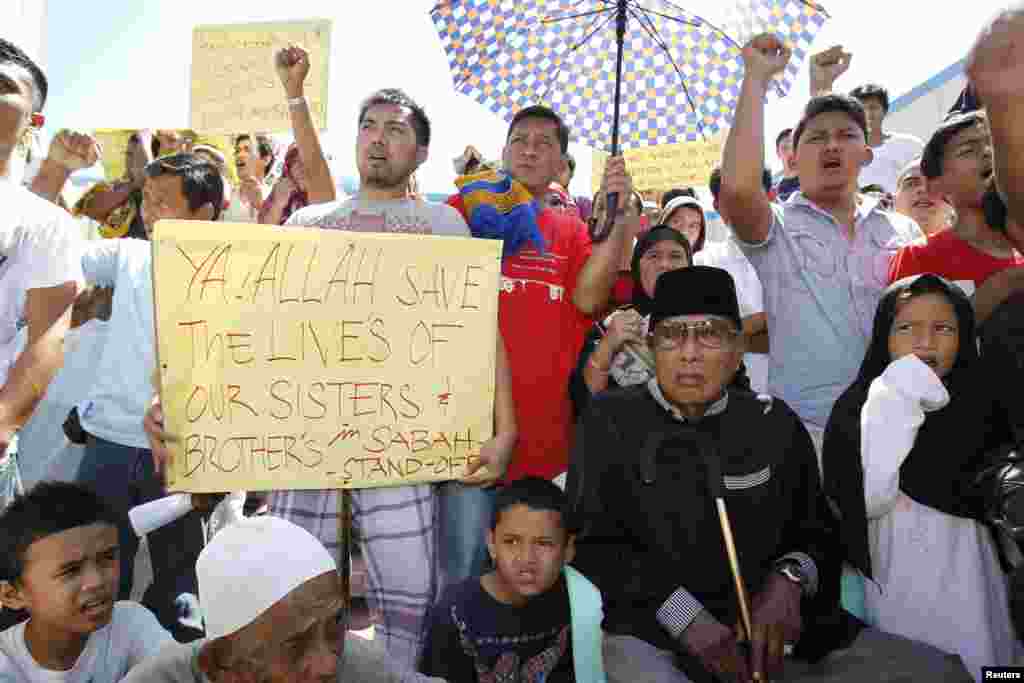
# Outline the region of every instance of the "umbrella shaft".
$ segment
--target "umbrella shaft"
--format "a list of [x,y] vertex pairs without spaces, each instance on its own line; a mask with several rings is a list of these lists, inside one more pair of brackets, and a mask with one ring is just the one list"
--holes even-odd
[[617,46],[616,61],[616,72],[615,83],[611,154],[613,156],[617,156],[619,152],[619,126],[620,104],[624,43],[627,14],[627,0],[618,0],[616,23],[616,42]]

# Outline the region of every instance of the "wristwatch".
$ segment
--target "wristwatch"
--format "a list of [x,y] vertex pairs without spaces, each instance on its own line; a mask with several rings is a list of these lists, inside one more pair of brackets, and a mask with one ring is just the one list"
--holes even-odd
[[808,578],[804,573],[799,562],[792,559],[787,559],[780,562],[776,565],[775,570],[787,580],[799,586],[802,592],[806,592],[808,584]]

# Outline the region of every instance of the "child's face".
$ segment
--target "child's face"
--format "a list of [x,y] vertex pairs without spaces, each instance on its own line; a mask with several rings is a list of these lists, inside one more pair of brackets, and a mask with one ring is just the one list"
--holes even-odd
[[534,510],[520,503],[505,510],[500,515],[495,529],[488,532],[488,547],[495,564],[497,577],[505,597],[512,604],[522,604],[531,598],[544,593],[554,585],[565,563],[571,561],[574,555],[574,544],[572,536],[568,537],[559,512],[544,510]]
[[5,596],[5,602],[15,609],[28,609],[32,620],[68,632],[80,634],[92,633],[110,622],[114,603],[117,598],[120,572],[117,528],[107,523],[94,523],[47,536],[32,543],[27,550],[22,575],[14,585],[14,596]]
[[959,348],[959,322],[953,306],[947,298],[940,294],[930,293],[916,296],[900,304],[889,337],[889,348],[891,359],[896,360],[911,353],[915,354],[933,369],[939,378],[944,378],[954,366]]

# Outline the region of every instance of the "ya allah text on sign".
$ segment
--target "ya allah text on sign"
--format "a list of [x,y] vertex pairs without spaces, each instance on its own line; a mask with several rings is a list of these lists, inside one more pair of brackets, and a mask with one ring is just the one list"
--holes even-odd
[[175,437],[168,488],[187,492],[378,487],[459,478],[492,434],[500,242],[458,237],[364,233],[217,223],[164,221],[157,224],[154,241],[154,278],[160,382],[167,429]]

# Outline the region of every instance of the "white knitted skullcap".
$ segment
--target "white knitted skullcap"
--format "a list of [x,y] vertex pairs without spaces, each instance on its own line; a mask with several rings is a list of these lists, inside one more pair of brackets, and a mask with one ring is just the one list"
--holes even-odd
[[221,530],[201,552],[196,564],[200,603],[205,619],[206,637],[212,639],[232,634],[252,622],[265,611],[302,584],[324,573],[337,570],[331,555],[315,537],[297,525],[274,516],[261,516],[241,520]]

